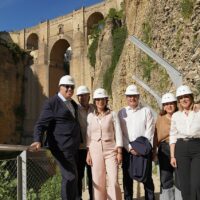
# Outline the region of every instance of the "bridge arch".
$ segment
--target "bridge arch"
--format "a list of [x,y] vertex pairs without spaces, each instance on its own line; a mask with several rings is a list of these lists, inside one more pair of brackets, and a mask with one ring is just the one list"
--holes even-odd
[[57,91],[58,89],[58,85],[57,85],[61,76],[68,74],[70,74],[70,67],[71,51],[71,47],[69,42],[65,39],[58,39],[53,45],[50,51],[49,70],[49,96],[53,96]]
[[31,33],[28,37],[26,42],[26,46],[27,50],[38,50],[39,44],[39,38],[37,34],[35,33]]
[[87,21],[87,37],[88,39],[90,34],[91,36],[91,31],[94,26],[98,24],[98,22],[104,19],[104,15],[100,12],[96,12],[92,13],[88,18]]

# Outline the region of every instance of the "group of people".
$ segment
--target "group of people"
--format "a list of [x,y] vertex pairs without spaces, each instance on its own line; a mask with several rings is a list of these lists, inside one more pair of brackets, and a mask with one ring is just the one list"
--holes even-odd
[[200,200],[200,173],[198,169],[200,168],[200,110],[195,106],[192,92],[188,86],[183,85],[176,89],[176,97],[171,93],[167,93],[162,96],[162,109],[155,124],[153,114],[149,108],[141,105],[140,100],[140,95],[135,85],[130,85],[126,88],[125,95],[127,106],[123,108],[117,113],[111,110],[108,105],[108,94],[103,88],[99,88],[94,91],[93,98],[93,104],[89,104],[90,98],[90,90],[85,86],[81,86],[77,88],[78,105],[72,98],[75,86],[74,79],[68,75],[64,75],[59,82],[59,90],[57,94],[46,101],[43,108],[34,130],[34,141],[31,145],[31,150],[37,150],[41,148],[44,134],[46,133],[46,139],[50,150],[57,162],[61,170],[62,182],[61,195],[63,200],[71,200],[82,199],[82,180],[84,176],[85,166],[87,169],[88,183],[90,200],[122,200],[122,195],[118,181],[118,167],[122,162],[124,199],[129,200],[133,200],[133,179],[143,182],[146,200],[154,200],[154,185],[152,177],[152,161],[158,157],[160,169],[161,194],[159,199],[168,200],[178,199],[189,200]]

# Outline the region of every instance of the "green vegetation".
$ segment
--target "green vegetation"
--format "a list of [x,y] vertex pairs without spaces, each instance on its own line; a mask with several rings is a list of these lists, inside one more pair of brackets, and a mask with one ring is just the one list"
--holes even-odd
[[120,57],[127,35],[127,31],[126,27],[119,27],[113,30],[113,49],[111,65],[106,71],[103,78],[103,87],[107,90],[108,94],[110,94],[112,93],[111,88],[111,84],[112,82],[115,69]]
[[45,182],[37,193],[32,188],[28,191],[27,196],[27,200],[37,200],[39,199],[44,200],[42,199],[49,200],[61,200],[61,178],[60,174],[57,174],[50,178]]
[[197,95],[199,95],[200,93],[200,81],[197,81],[196,85],[197,91]]
[[112,91],[111,87],[114,73],[116,66],[118,62],[123,49],[124,44],[127,36],[127,30],[126,26],[122,25],[123,16],[123,12],[122,10],[118,11],[112,8],[110,10],[108,15],[107,18],[111,19],[113,23],[112,38],[113,49],[111,65],[110,66],[106,71],[103,78],[103,87],[107,90],[108,94],[110,94],[111,96]]
[[[148,56],[146,55],[142,57],[140,62],[139,62],[142,67],[143,71],[143,78],[147,80],[148,81],[150,81],[151,77],[152,70],[156,68],[154,67],[157,67],[157,64]],[[142,40],[144,43],[150,47],[152,46],[152,30],[151,26],[149,22],[146,22],[142,24]]]
[[26,54],[26,52],[21,49],[20,48],[16,43],[8,42],[1,38],[0,39],[0,45],[1,45],[7,48],[12,52],[12,56],[15,63],[16,65],[21,59],[23,60]]
[[142,41],[147,45],[150,47],[151,47],[152,43],[152,30],[151,26],[149,22],[146,22],[142,24]]
[[155,63],[153,59],[148,56],[145,55],[140,62],[140,64],[143,68],[143,78],[147,80],[148,81],[152,80],[151,79],[151,73],[153,69],[155,69],[158,65]]
[[182,16],[186,19],[190,18],[193,12],[193,8],[194,6],[195,0],[181,0],[180,4],[181,8],[181,12]]
[[56,174],[58,175],[55,175],[51,178],[47,180],[45,184],[43,184],[39,192],[39,195],[40,199],[50,200],[54,199],[55,200],[61,200],[61,178],[60,174]]
[[90,63],[92,67],[95,67],[96,61],[96,53],[98,46],[99,37],[102,30],[105,25],[105,21],[107,20],[111,20],[113,25],[112,35],[113,37],[112,41],[113,43],[113,47],[112,60],[111,64],[105,73],[103,79],[103,87],[107,90],[110,95],[111,93],[111,83],[113,79],[113,74],[116,66],[120,57],[127,35],[127,30],[123,22],[124,17],[123,10],[117,11],[113,8],[111,8],[106,18],[98,23],[99,24],[94,25],[91,31],[91,38],[92,42],[88,50],[88,56]]
[[183,31],[183,30],[181,27],[177,32],[176,36],[175,40],[176,38],[176,45],[178,49],[180,47],[182,43],[181,38],[181,34]]
[[166,92],[166,89],[170,83],[170,79],[168,74],[165,69],[164,69],[160,67],[159,69],[158,67],[157,73],[159,74],[158,81],[159,83],[157,87],[157,90],[162,94]]
[[88,56],[90,63],[92,67],[95,67],[96,61],[96,53],[98,46],[98,42],[100,34],[105,24],[105,22],[106,21],[102,20],[97,23],[99,24],[95,24],[92,28],[91,31],[90,40],[92,40],[92,42],[89,47],[88,52]]
[[16,199],[15,194],[16,196],[15,190],[16,192],[17,182],[16,178],[11,178],[11,175],[10,171],[7,170],[6,167],[7,162],[5,161],[0,164],[0,186],[1,184],[0,189],[0,199],[13,200],[14,200]]

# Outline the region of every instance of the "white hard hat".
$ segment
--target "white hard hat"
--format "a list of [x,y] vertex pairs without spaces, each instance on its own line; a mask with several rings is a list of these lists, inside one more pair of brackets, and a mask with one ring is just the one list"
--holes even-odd
[[181,85],[181,86],[177,88],[176,93],[176,97],[177,97],[188,94],[192,94],[192,92],[189,87],[185,85]]
[[59,82],[59,86],[62,85],[75,85],[74,79],[69,75],[64,75],[66,76],[62,76]]
[[93,99],[102,98],[108,98],[108,95],[105,89],[101,88],[99,88],[95,90],[93,95]]
[[162,104],[167,103],[173,102],[177,101],[177,98],[171,93],[167,93],[163,95],[162,98],[161,102]]
[[136,85],[129,85],[126,89],[125,95],[139,95],[139,93],[137,89]]
[[90,94],[90,92],[87,86],[83,85],[82,85],[77,88],[77,92],[76,95],[78,96],[79,95],[86,94]]

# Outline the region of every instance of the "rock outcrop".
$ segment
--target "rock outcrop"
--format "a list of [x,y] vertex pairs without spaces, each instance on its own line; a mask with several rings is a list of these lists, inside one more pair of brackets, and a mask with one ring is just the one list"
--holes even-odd
[[23,105],[24,70],[27,60],[26,55],[23,60],[21,57],[15,57],[18,56],[15,51],[7,47],[1,43],[0,46],[0,92],[0,128],[1,132],[0,137],[0,142],[1,144],[5,143],[10,144],[19,144],[20,142],[22,132],[23,128],[23,119],[25,112]]

